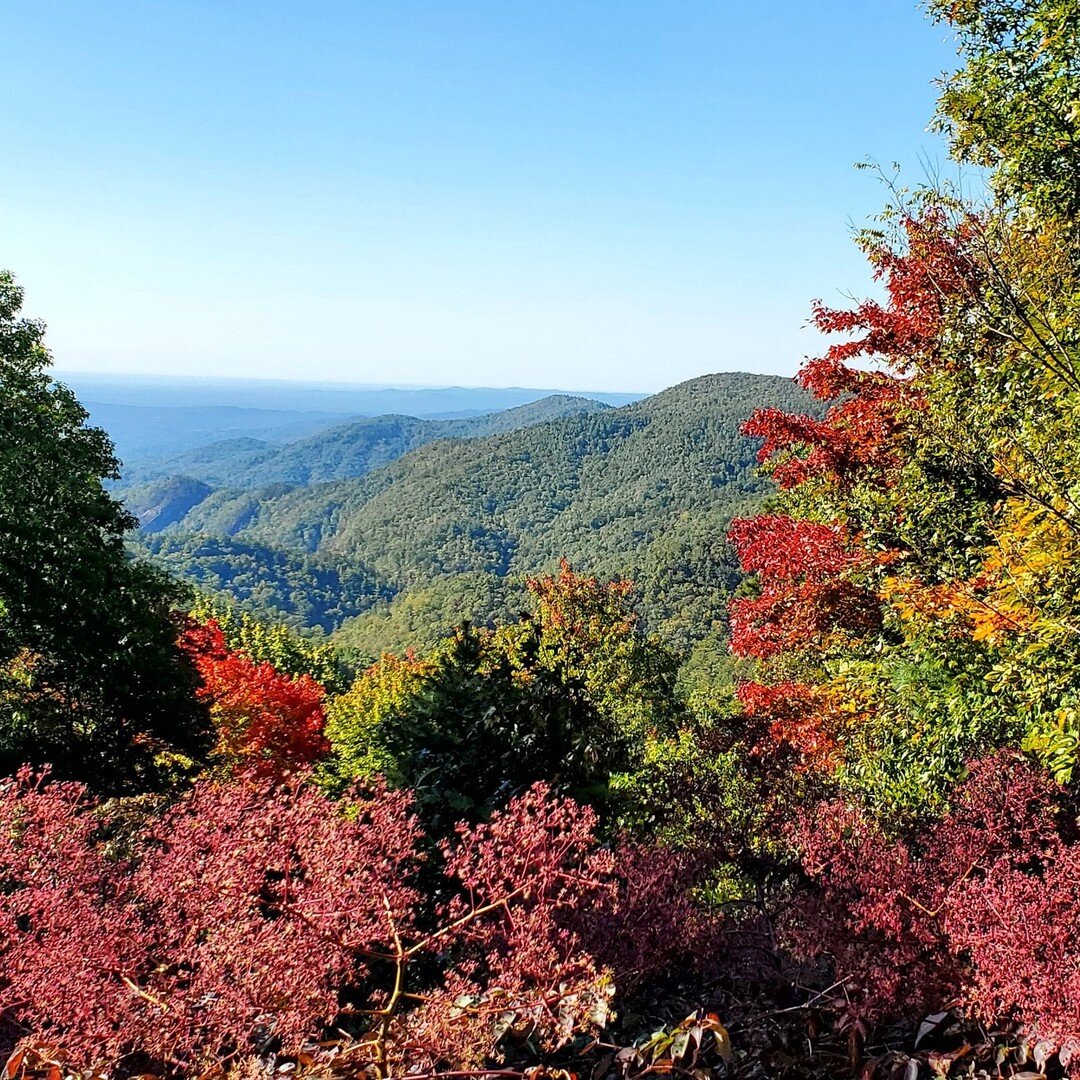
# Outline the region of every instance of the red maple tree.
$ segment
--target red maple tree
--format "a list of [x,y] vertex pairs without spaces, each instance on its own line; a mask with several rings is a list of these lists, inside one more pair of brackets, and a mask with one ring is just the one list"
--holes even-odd
[[181,646],[193,662],[201,680],[200,695],[209,705],[218,731],[217,754],[223,760],[275,775],[316,761],[327,753],[329,745],[323,734],[325,689],[310,676],[289,677],[280,673],[268,662],[256,662],[243,652],[229,648],[219,625],[213,619],[203,624],[188,622],[181,636]]

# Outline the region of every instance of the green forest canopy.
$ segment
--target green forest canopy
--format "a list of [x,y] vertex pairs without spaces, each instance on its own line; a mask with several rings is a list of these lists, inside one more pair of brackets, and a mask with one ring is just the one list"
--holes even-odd
[[[563,556],[581,571],[634,580],[645,619],[683,651],[724,628],[726,598],[741,578],[724,540],[728,520],[753,509],[771,486],[755,469],[758,442],[739,431],[755,407],[808,408],[810,399],[790,379],[740,374],[704,376],[623,408],[583,411],[488,437],[433,441],[366,475],[325,483],[237,490],[170,478],[128,494],[136,510],[156,508],[193,492],[193,505],[154,535],[136,539],[162,565],[204,589],[232,595],[249,607],[302,627],[317,627],[365,653],[430,643],[465,617],[485,622],[520,595],[526,575],[553,569]],[[323,447],[318,436],[295,446]]]

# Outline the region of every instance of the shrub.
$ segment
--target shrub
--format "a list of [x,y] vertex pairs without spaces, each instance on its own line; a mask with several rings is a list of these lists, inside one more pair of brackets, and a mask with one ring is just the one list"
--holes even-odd
[[857,809],[838,803],[824,804],[803,817],[796,831],[805,870],[816,889],[800,898],[788,922],[788,934],[802,956],[828,956],[850,1002],[852,1020],[866,1025],[886,1017],[926,1015],[960,999],[989,1022],[1010,1019],[1034,1036],[1064,1047],[1080,1038],[1080,951],[1073,932],[1080,921],[1080,845],[1064,838],[1057,819],[1059,790],[1044,774],[1008,751],[972,763],[968,778],[956,792],[949,815],[908,839],[888,837]]
[[79,785],[49,783],[26,770],[0,790],[0,962],[11,1019],[26,1033],[24,1046],[49,1046],[77,1069],[195,1072],[236,1058],[299,1053],[334,1028],[350,1030],[359,1066],[471,1068],[503,1060],[542,1061],[607,1025],[616,988],[635,989],[693,951],[700,917],[684,895],[684,866],[647,846],[610,850],[596,843],[594,813],[537,785],[481,826],[462,826],[441,846],[446,872],[429,896],[416,888],[424,847],[408,794],[379,788],[346,797],[346,813],[301,776],[282,781],[248,774],[223,781],[202,779],[143,836],[135,861],[111,859],[95,840],[96,806]]

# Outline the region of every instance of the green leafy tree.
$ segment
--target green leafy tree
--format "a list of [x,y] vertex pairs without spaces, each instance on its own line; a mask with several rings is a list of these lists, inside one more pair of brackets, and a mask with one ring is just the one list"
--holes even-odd
[[938,125],[950,134],[956,158],[990,168],[997,191],[1008,201],[1018,200],[1039,209],[1074,216],[1080,209],[1080,100],[1077,96],[1078,75],[1076,58],[1080,50],[1080,10],[1074,0],[931,0],[931,15],[953,27],[965,65],[945,82],[938,110]]
[[732,619],[736,651],[758,661],[757,680],[738,689],[750,718],[770,722],[762,743],[827,776],[891,823],[940,813],[967,760],[1001,747],[1020,745],[1042,757],[1061,781],[1075,778],[1080,746],[1080,702],[1075,675],[1080,656],[1080,471],[1076,440],[1080,424],[1080,151],[1078,147],[1080,10],[1074,0],[962,0],[932,5],[934,13],[955,26],[963,65],[946,83],[938,114],[959,159],[988,167],[991,199],[975,206],[948,190],[894,191],[894,203],[860,239],[886,296],[845,311],[816,307],[815,323],[844,338],[803,369],[801,383],[832,404],[822,421],[762,410],[748,428],[766,439],[764,454],[783,490],[775,514],[734,530],[744,568],[759,575],[760,596],[738,601]]
[[637,766],[651,737],[673,733],[683,712],[675,692],[676,658],[641,630],[629,602],[629,584],[576,575],[565,563],[558,575],[529,581],[535,610],[490,632],[466,625],[424,658],[387,656],[363,674],[349,691],[329,704],[326,732],[335,752],[333,769],[343,781],[382,773],[394,783],[415,789],[419,808],[435,831],[446,829],[463,816],[482,817],[537,780],[603,807],[608,800],[611,776]]
[[45,373],[51,361],[41,323],[20,316],[23,294],[9,273],[0,273],[0,602],[6,612],[0,638],[0,663],[7,673],[0,717],[0,771],[7,773],[24,762],[51,762],[59,775],[80,777],[105,790],[136,787],[156,780],[156,760],[164,749],[198,755],[206,746],[207,725],[193,699],[193,676],[176,648],[171,611],[179,598],[173,584],[158,569],[127,559],[122,538],[134,522],[103,488],[102,481],[117,476],[117,463],[105,432],[84,426],[88,415],[70,391]]

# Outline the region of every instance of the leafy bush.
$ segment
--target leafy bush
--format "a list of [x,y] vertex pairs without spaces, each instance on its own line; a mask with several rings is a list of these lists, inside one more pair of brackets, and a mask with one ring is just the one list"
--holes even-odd
[[858,811],[840,803],[826,804],[803,816],[796,832],[805,870],[816,887],[798,900],[787,921],[787,932],[803,955],[831,957],[835,979],[843,985],[847,1021],[867,1029],[871,1022],[900,1013],[915,1019],[948,1008],[958,997],[990,1024],[1011,1018],[1031,1038],[1065,1050],[1065,1065],[1074,1057],[1080,1022],[1080,983],[1075,974],[1080,953],[1074,931],[1080,916],[1080,846],[1075,835],[1062,832],[1059,816],[1061,792],[1043,772],[1004,751],[972,765],[970,775],[955,793],[954,808],[943,820],[909,838],[890,838]]
[[307,675],[324,687],[330,695],[346,690],[350,682],[348,664],[335,648],[324,640],[304,636],[283,624],[263,622],[249,612],[231,605],[199,597],[188,613],[198,623],[216,622],[228,647],[244,653],[257,663],[269,663],[282,675],[293,678]]
[[329,706],[327,733],[335,753],[331,766],[344,781],[380,773],[414,790],[425,821],[440,832],[464,814],[480,818],[539,779],[584,800],[604,802],[612,772],[626,769],[639,755],[649,732],[671,732],[682,710],[674,691],[675,661],[658,643],[641,633],[629,601],[629,586],[574,574],[565,563],[559,575],[529,581],[536,610],[517,622],[489,631],[465,627],[423,659],[384,657]]
[[61,1048],[77,1068],[198,1070],[240,1055],[316,1053],[314,1043],[332,1024],[350,1030],[356,1069],[473,1068],[508,1060],[543,1060],[607,1026],[615,993],[639,986],[688,952],[700,915],[681,895],[679,867],[645,848],[604,849],[595,841],[593,813],[536,786],[480,827],[460,826],[444,844],[443,898],[421,896],[412,882],[424,856],[409,794],[381,789],[348,797],[346,814],[300,777],[283,784],[243,776],[223,783],[204,779],[147,831],[132,862],[109,859],[94,842],[94,804],[79,785],[48,783],[26,771],[0,789],[0,949],[6,992],[27,1045]]

